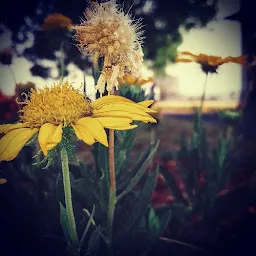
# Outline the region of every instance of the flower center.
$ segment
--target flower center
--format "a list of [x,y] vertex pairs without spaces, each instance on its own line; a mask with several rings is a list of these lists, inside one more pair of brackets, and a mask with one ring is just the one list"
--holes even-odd
[[61,81],[55,84],[50,88],[39,89],[38,92],[33,89],[31,91],[26,97],[25,103],[20,103],[25,105],[20,111],[22,114],[20,118],[24,125],[30,127],[41,127],[45,123],[50,123],[56,125],[63,124],[65,127],[76,121],[80,118],[86,116],[91,116],[93,108],[88,99],[78,90],[73,88],[73,86],[69,83],[67,81],[62,83]]

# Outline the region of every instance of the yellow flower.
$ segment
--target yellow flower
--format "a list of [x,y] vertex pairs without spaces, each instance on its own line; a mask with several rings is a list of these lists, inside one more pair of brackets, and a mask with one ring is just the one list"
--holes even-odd
[[57,13],[56,13],[49,16],[45,19],[43,24],[42,26],[42,30],[45,31],[49,31],[60,28],[65,28],[70,29],[70,28],[72,25],[72,20],[69,18],[61,14]]
[[[203,72],[208,73],[217,73],[217,70],[219,66],[225,63],[231,62],[239,64],[244,64],[245,62],[245,56],[232,57],[230,56],[223,58],[222,57],[209,55],[203,54],[196,55],[186,51],[180,53],[181,57],[176,58],[176,62],[195,62],[201,65],[201,68]],[[183,58],[182,55],[186,55]]]
[[8,181],[4,178],[0,178],[0,185],[3,184],[4,184]]
[[83,140],[86,144],[91,145],[97,141],[108,147],[107,135],[104,128],[119,130],[124,130],[136,128],[137,125],[132,124],[133,120],[145,122],[157,122],[149,113],[154,113],[154,110],[147,108],[155,101],[149,100],[135,103],[130,100],[120,96],[111,95],[100,98],[93,102],[89,101],[83,93],[76,89],[74,89],[70,83],[60,81],[49,88],[40,89],[36,91],[32,89],[28,95],[24,103],[19,103],[25,105],[20,111],[22,114],[20,118],[20,122],[15,124],[6,124],[0,125],[0,132],[5,134],[0,140],[0,161],[9,161],[14,159],[29,139],[34,135],[38,133],[38,141],[44,155],[47,155],[48,151],[54,148],[62,139],[62,131],[63,127],[72,127],[78,139]]
[[119,77],[118,82],[119,80],[119,85],[125,84],[128,85],[135,85],[142,86],[147,83],[149,82],[153,82],[154,81],[153,77],[146,78],[142,78],[139,76],[135,76],[131,74],[127,73],[126,73],[121,80]]
[[119,83],[117,79],[122,79],[126,71],[133,73],[139,73],[141,69],[143,60],[143,54],[141,46],[143,32],[141,29],[141,23],[132,19],[129,13],[125,14],[116,2],[115,0],[110,0],[110,1],[103,3],[92,2],[91,7],[84,12],[84,19],[80,25],[71,27],[76,31],[75,39],[78,41],[78,49],[85,55],[92,55],[94,64],[97,65],[99,57],[104,57],[104,62],[102,71],[97,83],[96,88],[102,94],[105,90],[105,84],[107,84],[107,90],[110,94],[113,88],[118,88]]

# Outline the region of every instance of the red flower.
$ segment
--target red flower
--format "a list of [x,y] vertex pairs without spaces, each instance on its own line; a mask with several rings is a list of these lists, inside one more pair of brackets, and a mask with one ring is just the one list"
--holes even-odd
[[0,115],[0,122],[3,123],[10,121],[15,121],[17,117],[18,105],[16,102],[14,97],[12,96],[8,96],[4,95],[0,90],[0,110],[1,108]]
[[168,188],[164,188],[160,190],[155,190],[153,191],[151,199],[153,207],[159,207],[171,204],[174,200],[174,198],[169,192]]
[[166,183],[164,178],[160,173],[157,177],[156,183],[156,187],[154,188],[159,189],[166,187]]

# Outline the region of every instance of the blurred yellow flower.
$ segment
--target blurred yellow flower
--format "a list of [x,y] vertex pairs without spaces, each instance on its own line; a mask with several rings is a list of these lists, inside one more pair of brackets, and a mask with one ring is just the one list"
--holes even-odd
[[139,76],[135,76],[131,74],[127,73],[121,78],[123,79],[118,78],[119,84],[120,85],[124,84],[129,85],[135,85],[142,86],[147,83],[149,82],[153,82],[154,80],[154,78],[153,77],[143,78]]
[[50,31],[55,29],[62,28],[70,29],[70,28],[72,25],[72,20],[69,18],[61,14],[57,13],[56,13],[49,16],[45,19],[43,24],[42,26],[42,30],[45,31]]
[[36,90],[36,86],[35,84],[31,82],[26,82],[28,83],[17,83],[15,89],[15,93],[16,99],[17,97],[19,101],[23,101],[24,96],[22,95],[25,95],[32,89]]
[[[232,57],[230,56],[223,58],[222,57],[209,55],[203,54],[196,55],[186,51],[185,52],[181,52],[179,53],[179,57],[176,58],[176,62],[195,62],[201,65],[201,68],[203,72],[208,73],[217,73],[217,70],[220,65],[230,62],[240,64],[245,64],[245,56]],[[185,55],[184,57],[181,55]]]
[[3,184],[4,184],[8,181],[4,178],[0,178],[0,185]]
[[139,74],[143,63],[143,54],[141,46],[143,38],[142,36],[143,32],[141,29],[142,26],[140,22],[132,19],[129,13],[125,14],[121,8],[116,2],[116,0],[112,0],[102,3],[92,2],[91,7],[84,12],[84,19],[80,25],[74,26],[72,27],[76,32],[75,38],[78,42],[77,46],[84,55],[92,55],[94,64],[96,66],[100,57],[104,57],[104,62],[101,74],[97,83],[96,88],[102,95],[105,90],[105,84],[107,84],[107,90],[110,94],[113,88],[117,88],[119,84],[118,79],[122,79],[126,71],[136,74]]
[[131,123],[134,120],[145,122],[157,122],[149,113],[154,113],[154,110],[147,108],[155,101],[151,100],[143,101],[139,103],[135,103],[130,100],[120,96],[111,95],[100,98],[93,102],[89,101],[83,93],[76,89],[68,82],[59,81],[50,88],[39,89],[36,92],[33,88],[27,95],[25,102],[19,103],[25,105],[20,111],[22,114],[20,118],[20,122],[15,124],[6,124],[0,125],[0,132],[5,134],[0,140],[0,161],[9,161],[14,159],[30,138],[37,133],[39,144],[44,155],[47,155],[48,151],[54,148],[62,139],[62,131],[63,127],[72,127],[78,139],[83,140],[86,144],[91,145],[97,141],[108,147],[107,135],[104,128],[123,130],[132,129],[138,126]]

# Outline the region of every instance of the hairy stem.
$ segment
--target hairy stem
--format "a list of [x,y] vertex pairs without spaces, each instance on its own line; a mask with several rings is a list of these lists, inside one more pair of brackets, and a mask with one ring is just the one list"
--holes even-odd
[[67,152],[64,146],[61,150],[62,171],[63,177],[64,192],[66,209],[70,234],[71,241],[74,246],[79,246],[79,242],[77,234],[76,226],[73,208],[72,201],[71,187],[69,171],[68,158]]

